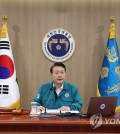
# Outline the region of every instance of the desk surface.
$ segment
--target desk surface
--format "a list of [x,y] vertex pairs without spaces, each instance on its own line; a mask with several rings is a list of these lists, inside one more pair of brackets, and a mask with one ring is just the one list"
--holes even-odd
[[[102,118],[102,125],[99,127],[95,129],[92,128],[90,123],[90,119],[89,118],[71,117],[65,117],[53,116],[49,118],[42,118],[34,117],[30,117],[30,115],[20,115],[4,114],[0,114],[0,132],[84,132],[104,133],[120,133],[120,114],[118,113],[114,114],[116,115],[110,117],[106,117]],[[95,123],[97,121],[96,119]]]

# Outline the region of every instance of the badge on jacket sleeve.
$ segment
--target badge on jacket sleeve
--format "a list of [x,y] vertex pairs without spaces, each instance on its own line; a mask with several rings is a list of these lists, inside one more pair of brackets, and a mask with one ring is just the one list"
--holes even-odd
[[40,98],[40,94],[37,94],[37,98],[39,99]]

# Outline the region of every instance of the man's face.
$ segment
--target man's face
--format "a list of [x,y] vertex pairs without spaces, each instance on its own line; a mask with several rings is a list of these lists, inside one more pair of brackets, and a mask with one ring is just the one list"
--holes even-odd
[[57,84],[63,84],[63,83],[65,79],[65,69],[63,67],[59,66],[55,66],[53,69],[53,73],[51,74],[53,81]]

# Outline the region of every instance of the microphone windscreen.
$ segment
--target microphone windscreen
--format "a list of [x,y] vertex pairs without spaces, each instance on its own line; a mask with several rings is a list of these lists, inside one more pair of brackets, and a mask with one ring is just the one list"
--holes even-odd
[[57,87],[53,86],[53,90],[56,90],[56,88]]

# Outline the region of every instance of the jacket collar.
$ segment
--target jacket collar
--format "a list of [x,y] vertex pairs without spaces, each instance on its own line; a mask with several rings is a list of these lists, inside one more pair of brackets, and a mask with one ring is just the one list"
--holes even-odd
[[[64,82],[63,85],[63,90],[68,90],[69,88],[68,84],[66,83],[68,82]],[[53,81],[51,81],[50,84],[51,90],[53,86]]]

